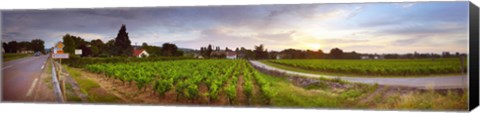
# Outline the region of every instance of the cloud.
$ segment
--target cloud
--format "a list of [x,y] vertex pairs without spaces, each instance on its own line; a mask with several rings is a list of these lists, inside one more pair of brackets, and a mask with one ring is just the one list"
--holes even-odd
[[[59,41],[64,34],[69,33],[89,39],[101,39],[105,41],[112,39],[116,36],[121,25],[126,24],[132,44],[146,42],[150,45],[160,45],[166,42],[171,42],[176,44],[180,47],[197,49],[202,46],[210,44],[217,46],[233,48],[238,47],[252,48],[256,45],[263,44],[270,50],[281,50],[287,48],[312,49],[312,47],[326,49],[333,47],[340,47],[365,52],[402,52],[415,50],[438,51],[443,49],[447,50],[468,51],[462,46],[468,42],[466,33],[468,29],[468,2],[427,2],[423,3],[373,3],[351,4],[308,4],[286,5],[260,5],[238,6],[207,6],[136,8],[77,9],[45,10],[20,10],[2,11],[2,41],[17,40],[29,40],[37,38],[45,39],[47,45]],[[389,47],[393,46],[404,46],[403,48]]]
[[130,19],[134,19],[138,16],[134,14],[136,13],[135,12],[131,12],[129,8],[123,8],[119,9],[105,9],[87,10],[77,10],[76,12],[80,13],[78,14],[83,14],[97,16],[101,16],[109,18],[113,18]]
[[415,5],[415,3],[396,3],[396,5],[398,5],[403,8],[407,8],[411,7]]
[[[382,45],[352,45],[344,47],[341,49],[352,51],[353,51],[357,50],[358,53],[358,50],[363,50],[375,49],[382,48],[386,48],[386,46]],[[367,51],[362,51],[365,52],[369,52]]]
[[338,38],[334,39],[325,39],[321,40],[321,42],[330,43],[335,43],[333,44],[338,43],[358,43],[367,42],[370,40],[365,40],[349,39],[345,39]]
[[255,36],[255,38],[261,41],[269,41],[273,42],[284,41],[292,41],[292,35],[297,32],[293,31],[287,31],[289,32],[273,33],[260,33]]
[[424,39],[426,38],[424,37],[412,37],[414,38],[399,39],[392,42],[393,45],[396,46],[407,46],[415,44],[418,42],[419,42]]

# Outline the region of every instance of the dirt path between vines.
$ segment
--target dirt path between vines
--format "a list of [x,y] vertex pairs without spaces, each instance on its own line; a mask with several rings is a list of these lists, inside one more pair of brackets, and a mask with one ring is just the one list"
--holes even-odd
[[210,100],[207,95],[208,91],[206,84],[199,84],[199,96],[197,99],[189,100],[178,95],[177,94],[174,87],[168,91],[162,96],[154,91],[152,87],[148,85],[145,90],[143,89],[139,90],[133,81],[130,85],[128,82],[123,83],[122,81],[112,78],[107,78],[101,74],[90,73],[80,69],[79,70],[82,74],[82,75],[90,79],[99,84],[101,88],[113,94],[124,101],[124,102],[129,104],[133,103],[138,104],[154,104],[177,105],[211,105],[213,106],[228,105],[228,99],[225,93],[220,93],[218,100]]
[[322,75],[314,74],[298,72],[287,70],[281,69],[267,65],[259,61],[250,60],[249,62],[253,65],[267,70],[277,71],[283,73],[294,75],[317,78],[321,77],[328,78],[339,78],[347,81],[356,83],[375,84],[391,86],[400,86],[413,87],[423,89],[448,89],[467,88],[468,84],[468,75],[446,76],[421,77],[415,77],[393,78],[371,77],[350,77],[342,76]]
[[175,103],[175,94],[170,91],[166,93],[164,97],[160,97],[155,94],[152,92],[151,87],[147,87],[147,91],[144,92],[143,89],[140,91],[136,88],[135,84],[133,82],[131,85],[127,82],[123,83],[119,80],[118,80],[111,78],[107,79],[107,78],[98,74],[91,73],[81,70],[79,71],[83,74],[81,75],[84,76],[94,81],[99,84],[101,88],[113,94],[124,101],[126,103],[136,103],[147,104],[168,103]]
[[243,87],[244,81],[243,73],[242,75],[241,73],[238,77],[237,86],[236,85],[237,90],[236,88],[237,95],[236,100],[239,106],[240,105],[244,105],[245,102],[246,104],[247,100],[247,99],[244,93]]

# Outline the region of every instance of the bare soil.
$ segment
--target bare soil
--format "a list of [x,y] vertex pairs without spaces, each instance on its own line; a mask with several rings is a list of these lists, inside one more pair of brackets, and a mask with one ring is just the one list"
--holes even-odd
[[261,93],[261,89],[255,80],[252,80],[252,81],[254,85],[252,93],[253,93],[252,102],[253,100],[252,105],[258,107],[259,107],[266,104],[266,100],[262,97],[264,96],[262,92]]
[[237,87],[236,92],[237,92],[236,97],[237,95],[236,100],[236,104],[241,106],[245,106],[246,105],[242,103],[247,103],[247,100],[248,102],[246,95],[242,92],[244,92],[243,86],[244,82],[244,79],[243,74],[240,74],[238,77],[238,79],[236,89]]
[[180,96],[178,97],[174,87],[168,91],[162,96],[154,92],[153,93],[153,89],[150,85],[145,89],[138,89],[134,82],[130,83],[125,82],[124,84],[122,81],[112,78],[108,78],[101,74],[97,74],[88,72],[81,69],[78,69],[81,74],[82,75],[98,83],[102,89],[108,92],[113,94],[121,99],[126,103],[143,104],[165,104],[172,105],[170,104],[195,105],[229,105],[228,98],[225,93],[219,93],[219,98],[216,100],[211,100],[208,96],[208,87],[203,83],[199,85],[199,97],[192,100],[184,98]]
[[211,104],[210,102],[210,98],[208,96],[208,88],[206,84],[205,83],[201,83],[199,86],[199,94],[200,92],[199,103],[202,104]]

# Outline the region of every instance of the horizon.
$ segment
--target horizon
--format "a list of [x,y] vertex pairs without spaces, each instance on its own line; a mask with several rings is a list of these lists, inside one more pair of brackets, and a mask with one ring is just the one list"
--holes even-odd
[[256,45],[263,44],[267,50],[279,51],[290,48],[316,51],[320,49],[326,53],[333,48],[339,48],[346,52],[354,51],[358,53],[396,53],[401,54],[417,52],[422,53],[441,53],[447,51],[453,53],[457,52],[468,54],[468,2],[459,2],[371,3],[333,4],[305,4],[271,5],[212,6],[208,7],[200,6],[165,7],[133,8],[111,8],[77,9],[31,10],[9,11],[2,11],[2,41],[28,41],[38,38],[45,41],[45,47],[51,47],[56,42],[61,41],[62,36],[68,33],[83,38],[87,41],[100,38],[104,43],[115,37],[122,24],[126,25],[132,45],[140,45],[145,42],[149,45],[160,46],[164,43],[174,43],[180,48],[188,48],[196,50],[209,44],[232,49],[243,47],[251,50]]

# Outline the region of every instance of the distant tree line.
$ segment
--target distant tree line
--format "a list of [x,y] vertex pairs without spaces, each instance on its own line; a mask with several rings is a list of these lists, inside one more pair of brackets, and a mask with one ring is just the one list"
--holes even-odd
[[235,52],[237,58],[248,59],[403,59],[426,58],[444,58],[453,57],[466,56],[466,54],[457,52],[455,54],[451,54],[448,52],[444,52],[440,55],[441,54],[429,53],[421,53],[413,52],[415,53],[397,54],[366,54],[358,53],[354,51],[350,52],[345,52],[339,48],[334,48],[329,51],[329,53],[325,53],[321,50],[314,51],[312,50],[305,50],[295,49],[291,48],[280,51],[268,51],[262,44],[258,46],[254,46],[254,50],[245,49],[244,47],[236,48],[235,51],[228,49],[228,47],[221,51],[219,46],[216,46],[214,50],[213,47],[210,43],[208,46],[200,48],[199,55],[205,58],[225,58],[226,52]]
[[214,47],[216,48],[214,50],[213,47],[210,43],[208,46],[200,48],[199,55],[203,57],[204,58],[225,58],[227,54],[228,53],[232,53],[232,52],[236,54],[238,58],[251,59],[268,59],[268,53],[266,49],[265,50],[263,45],[256,46],[254,48],[256,49],[252,50],[246,49],[243,47],[232,50],[227,47],[223,50],[218,46]]
[[145,50],[152,56],[183,56],[184,53],[174,44],[170,43],[165,43],[160,47],[152,45],[148,45],[148,44],[144,42],[141,47],[141,48]]
[[66,47],[63,48],[64,52],[74,55],[76,49],[81,49],[83,53],[79,56],[86,57],[104,57],[121,56],[125,57],[132,56],[134,49],[142,49],[148,52],[152,56],[182,56],[183,52],[178,50],[178,47],[174,44],[168,43],[164,43],[161,47],[150,45],[143,43],[142,46],[135,46],[137,47],[132,46],[128,34],[127,30],[125,25],[122,25],[118,33],[116,38],[110,40],[105,43],[102,40],[98,39],[87,41],[80,37],[67,34],[63,36],[63,42]]
[[44,41],[40,39],[34,39],[29,42],[27,41],[16,42],[18,41],[3,42],[2,45],[2,46],[5,51],[5,53],[18,53],[30,51],[35,52],[40,52],[45,53]]

